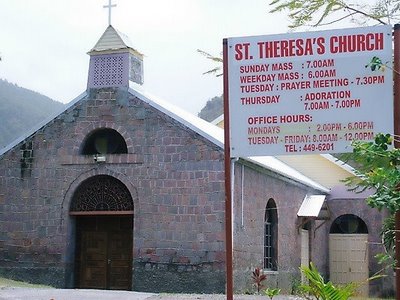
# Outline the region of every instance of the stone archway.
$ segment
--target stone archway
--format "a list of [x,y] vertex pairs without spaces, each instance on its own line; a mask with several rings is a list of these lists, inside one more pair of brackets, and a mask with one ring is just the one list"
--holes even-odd
[[130,290],[132,285],[133,219],[133,203],[131,195],[125,185],[114,177],[106,175],[97,175],[87,179],[79,185],[74,193],[70,207],[70,215],[75,218],[76,229],[75,272],[75,287],[82,288],[113,289]]

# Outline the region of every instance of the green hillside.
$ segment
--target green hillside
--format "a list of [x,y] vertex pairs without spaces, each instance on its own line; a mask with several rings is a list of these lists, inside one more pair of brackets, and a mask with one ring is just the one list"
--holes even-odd
[[0,79],[0,148],[3,148],[37,124],[44,120],[62,108],[63,104],[36,92],[20,87],[16,85]]

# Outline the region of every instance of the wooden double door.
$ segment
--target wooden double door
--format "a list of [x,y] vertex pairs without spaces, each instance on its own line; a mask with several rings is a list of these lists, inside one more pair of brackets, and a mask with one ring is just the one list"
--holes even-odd
[[131,214],[127,216],[83,216],[77,217],[76,224],[77,233],[76,254],[76,287],[81,288],[105,289],[124,290],[131,290],[132,282],[132,260],[133,218]]

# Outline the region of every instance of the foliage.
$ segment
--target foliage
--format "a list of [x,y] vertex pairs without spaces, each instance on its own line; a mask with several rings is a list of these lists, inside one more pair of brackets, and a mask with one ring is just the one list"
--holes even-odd
[[62,108],[63,104],[55,101],[43,95],[10,83],[4,80],[0,80],[0,118],[1,122],[0,129],[0,148],[4,147],[10,143],[31,128]]
[[395,216],[391,215],[384,220],[382,226],[381,234],[384,246],[387,253],[393,256],[394,256],[395,250]]
[[323,278],[317,269],[311,261],[310,266],[303,266],[300,268],[302,273],[304,274],[308,281],[308,284],[301,284],[300,287],[303,296],[307,299],[335,300],[344,300],[348,299],[356,293],[356,289],[372,280],[383,277],[382,275],[378,275],[370,277],[365,281],[356,283],[352,282],[348,284],[340,286],[339,285],[335,286],[331,281],[325,282]]
[[249,289],[245,289],[243,293],[245,295],[253,295],[254,293],[255,292]]
[[219,65],[210,70],[207,71],[203,73],[203,75],[208,74],[212,74],[218,77],[223,75],[222,70],[222,66],[223,58],[221,57],[215,56],[205,51],[198,49],[197,50],[197,51],[208,59],[212,60],[214,63],[218,63]]
[[[288,12],[288,16],[291,22],[288,28],[295,29],[302,26],[310,26],[315,27],[329,25],[343,21],[348,20],[359,25],[366,25],[372,21],[375,24],[388,24],[400,22],[400,0],[374,0],[368,1],[354,0],[350,1],[336,0],[272,0],[269,5],[271,6],[270,13]],[[202,74],[213,74],[217,76],[222,76],[222,65],[223,59],[219,57],[198,49],[197,51],[209,59],[219,64],[212,69]]]
[[218,97],[213,97],[212,99],[208,100],[206,104],[201,110],[198,114],[199,117],[205,120],[210,122],[214,120],[218,117],[223,114],[223,100],[222,96]]
[[382,226],[381,234],[382,238],[382,242],[384,246],[385,252],[383,253],[378,253],[375,257],[380,265],[384,265],[387,267],[395,267],[395,251],[396,247],[395,238],[395,216],[391,215],[384,220]]
[[371,70],[372,71],[383,69],[384,71],[384,65],[380,58],[379,58],[375,56],[371,59],[371,61],[364,67],[368,68],[368,66]]
[[298,295],[300,292],[301,280],[296,276],[292,276],[291,279],[291,292],[289,292],[293,295]]
[[264,294],[267,296],[271,299],[273,299],[273,297],[279,295],[281,291],[281,289],[277,288],[268,288],[264,290]]
[[308,280],[309,284],[303,284],[300,286],[306,297],[311,300],[307,295],[323,300],[345,300],[354,295],[357,286],[355,283],[351,283],[344,286],[334,286],[330,281],[326,283],[321,275],[316,268],[313,263],[310,263],[310,266],[302,266],[301,270]]
[[257,289],[257,293],[259,293],[262,288],[264,287],[262,283],[265,279],[266,281],[267,276],[263,273],[262,269],[261,269],[257,267],[252,273],[252,278],[253,282]]
[[366,199],[369,206],[380,209],[385,208],[393,213],[400,209],[400,192],[398,185],[400,178],[400,171],[398,167],[400,163],[400,149],[390,148],[393,140],[389,134],[378,134],[373,142],[352,141],[353,151],[351,154],[344,155],[344,159],[353,161],[357,164],[356,177],[350,177],[345,180],[346,185],[351,187],[356,191],[363,191],[370,188],[374,193]]
[[352,22],[365,24],[370,21],[381,24],[388,24],[392,22],[397,22],[399,19],[400,0],[383,0],[367,1],[319,0],[273,0],[269,5],[272,6],[271,13],[288,11],[288,16],[291,21],[290,28],[297,28],[302,26],[309,25],[314,27],[332,24],[345,20],[349,20]]

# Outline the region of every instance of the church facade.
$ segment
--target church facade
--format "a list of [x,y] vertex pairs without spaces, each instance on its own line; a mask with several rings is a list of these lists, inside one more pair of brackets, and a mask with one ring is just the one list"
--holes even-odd
[[[0,151],[0,276],[69,288],[119,289],[158,292],[178,292],[225,293],[225,188],[223,130],[213,125],[146,94],[139,85],[143,80],[142,55],[133,48],[127,38],[110,25],[90,53],[88,90],[71,102],[66,109]],[[329,271],[328,252],[328,236],[335,220],[320,217],[327,201],[321,201],[316,215],[309,213],[305,199],[323,199],[331,197],[330,189],[309,178],[273,157],[232,160],[233,177],[234,285],[237,291],[251,290],[251,271],[258,266],[268,272],[268,284],[291,291],[294,278],[300,278],[299,265],[312,260],[326,275]],[[368,227],[379,226],[383,216],[377,212]],[[343,205],[337,205],[337,217],[351,213],[343,209]],[[359,201],[351,208],[354,214],[366,205]],[[370,230],[369,239],[379,240],[378,229]],[[366,207],[364,219],[372,215]],[[299,216],[299,210],[303,205],[306,212]]]

